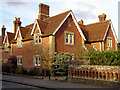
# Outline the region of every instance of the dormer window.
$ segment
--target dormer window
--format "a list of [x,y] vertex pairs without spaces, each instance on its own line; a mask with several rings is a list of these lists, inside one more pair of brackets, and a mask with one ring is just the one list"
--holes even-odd
[[17,44],[18,48],[21,48],[22,46],[22,40],[21,39],[17,39]]
[[34,34],[34,43],[37,44],[41,44],[41,38],[40,34]]
[[5,51],[9,51],[9,47],[8,49],[9,43],[5,43]]

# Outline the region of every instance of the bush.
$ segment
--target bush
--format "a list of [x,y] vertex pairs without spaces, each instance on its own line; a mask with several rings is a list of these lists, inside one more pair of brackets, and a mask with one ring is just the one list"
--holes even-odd
[[17,60],[15,56],[9,56],[7,63],[8,63],[10,71],[10,73],[15,73],[15,71],[17,67]]
[[34,76],[39,75],[40,75],[39,68],[34,67],[36,68],[30,70],[28,73],[28,75]]
[[52,69],[52,74],[56,76],[63,76],[64,74],[64,76],[68,75],[68,63],[70,59],[70,55],[65,53],[60,53],[56,55],[51,65]]
[[10,69],[8,63],[3,63],[2,66],[2,72],[5,72],[10,73]]
[[23,75],[27,75],[28,74],[27,69],[26,71],[23,67],[22,69],[22,73]]
[[22,74],[22,67],[17,67],[15,71],[16,74]]
[[93,52],[93,51],[89,53],[90,58],[91,56],[90,60],[90,64],[93,65],[103,65],[116,66],[120,66],[120,50],[116,51],[111,50],[109,51],[103,51],[99,52],[97,51]]

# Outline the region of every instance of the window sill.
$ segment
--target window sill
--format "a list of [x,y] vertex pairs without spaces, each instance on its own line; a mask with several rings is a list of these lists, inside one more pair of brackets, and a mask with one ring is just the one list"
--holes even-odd
[[64,44],[67,46],[74,46],[74,44]]
[[23,48],[21,47],[17,47],[17,49]]
[[37,43],[35,44],[34,42],[34,46],[42,45],[40,44],[42,43]]
[[5,50],[6,53],[10,51],[9,50]]

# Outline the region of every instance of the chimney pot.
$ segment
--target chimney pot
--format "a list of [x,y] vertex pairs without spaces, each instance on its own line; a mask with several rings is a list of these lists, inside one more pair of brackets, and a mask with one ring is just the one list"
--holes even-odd
[[106,14],[102,13],[104,14],[98,16],[99,18],[99,22],[105,21],[106,19]]
[[82,19],[78,22],[78,23],[83,25],[84,23]]
[[18,21],[20,21],[20,18],[18,18]]
[[15,17],[15,21],[17,21],[17,17]]
[[14,25],[14,33],[15,35],[18,27],[19,26],[21,26],[22,21],[21,23],[20,18],[16,18],[15,16],[15,21],[13,21]]

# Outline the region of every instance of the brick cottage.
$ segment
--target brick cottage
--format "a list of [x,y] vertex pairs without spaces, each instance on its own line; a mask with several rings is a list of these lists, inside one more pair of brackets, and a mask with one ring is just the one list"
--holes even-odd
[[39,5],[39,10],[38,19],[35,19],[34,23],[31,24],[24,27],[21,26],[21,23],[20,18],[15,18],[14,25],[14,33],[8,32],[7,32],[5,27],[3,25],[2,30],[2,60],[5,62],[10,55],[13,55],[17,57],[17,63],[18,67],[22,67],[27,70],[29,70],[35,67],[37,67],[41,69],[45,66],[47,66],[50,70],[50,65],[51,61],[55,54],[62,52],[68,53],[72,56],[74,56],[73,49],[78,46],[82,46],[87,50],[88,50],[87,45],[91,46],[94,49],[98,51],[107,50],[112,49],[117,50],[117,39],[111,20],[106,20],[106,16],[105,14],[99,15],[99,22],[87,25],[84,25],[82,20],[78,22],[77,21],[72,10],[67,11],[57,15],[50,17],[49,14],[49,6],[41,3]]

